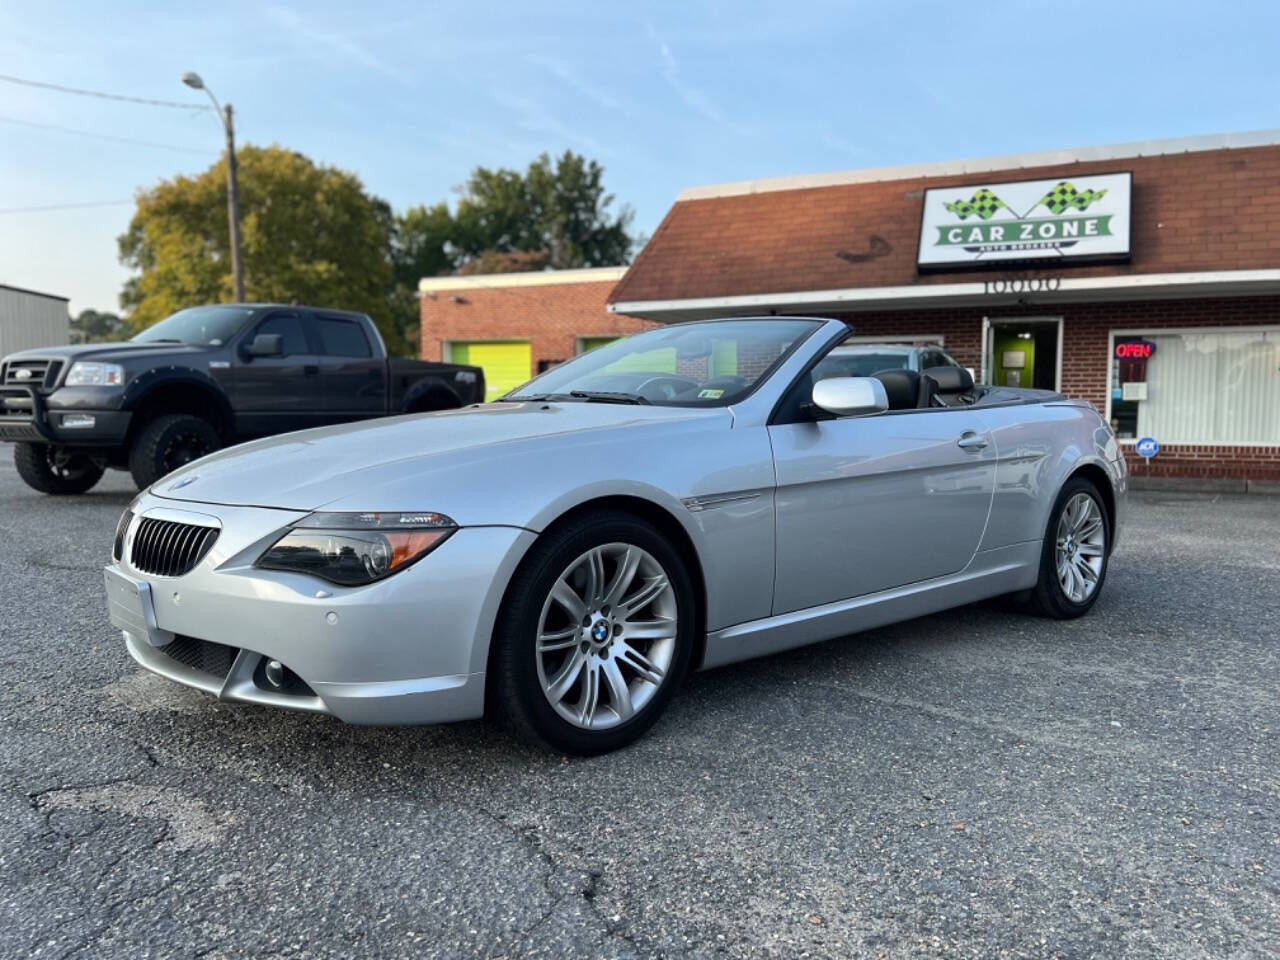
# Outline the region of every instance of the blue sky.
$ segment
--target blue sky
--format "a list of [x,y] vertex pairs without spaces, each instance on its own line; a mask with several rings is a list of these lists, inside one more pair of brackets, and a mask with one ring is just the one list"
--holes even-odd
[[[197,70],[221,99],[236,105],[240,142],[276,142],[355,173],[397,209],[447,198],[475,164],[523,167],[539,152],[572,149],[601,160],[609,188],[636,210],[636,227],[651,234],[681,188],[696,184],[1278,126],[1280,5],[1274,2],[844,2],[619,4],[610,2],[408,3],[27,4],[4,0],[0,4],[0,74],[142,97],[201,101],[177,80],[184,70]],[[216,160],[222,137],[211,116],[72,96],[0,82],[0,211],[64,204],[108,204],[67,210],[0,213],[0,282],[71,296],[73,308],[113,309],[126,272],[117,262],[115,238],[127,226],[134,191],[174,174],[195,172]],[[51,126],[142,143],[97,139]]]

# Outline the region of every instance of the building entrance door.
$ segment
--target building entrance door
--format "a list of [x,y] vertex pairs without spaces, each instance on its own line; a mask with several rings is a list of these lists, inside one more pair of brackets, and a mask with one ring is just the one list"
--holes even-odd
[[991,385],[1052,390],[1061,390],[1063,322],[1061,317],[1033,317],[1029,318],[984,318],[981,381]]

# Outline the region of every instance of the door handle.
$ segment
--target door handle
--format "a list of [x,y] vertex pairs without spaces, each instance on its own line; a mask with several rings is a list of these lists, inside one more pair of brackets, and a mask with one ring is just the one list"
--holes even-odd
[[304,365],[303,372],[305,376],[313,376],[319,374],[319,365]]
[[957,440],[957,445],[961,448],[967,450],[982,450],[988,446],[988,441],[985,436],[971,431],[967,431]]

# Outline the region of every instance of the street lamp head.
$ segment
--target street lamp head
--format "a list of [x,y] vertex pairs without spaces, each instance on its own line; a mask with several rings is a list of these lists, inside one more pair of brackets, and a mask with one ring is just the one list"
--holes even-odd
[[201,77],[196,72],[188,71],[183,73],[181,79],[183,83],[192,88],[197,90],[204,89],[204,83]]

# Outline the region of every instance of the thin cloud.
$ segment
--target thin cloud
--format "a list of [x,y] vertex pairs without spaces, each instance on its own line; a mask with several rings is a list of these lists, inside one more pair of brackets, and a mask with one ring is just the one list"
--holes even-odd
[[270,6],[265,9],[266,16],[277,25],[307,44],[323,47],[353,62],[405,84],[412,82],[407,74],[374,54],[351,38],[350,34],[327,30],[309,22],[295,10],[282,6]]
[[658,44],[663,78],[689,108],[704,118],[719,125],[725,125],[726,118],[702,91],[685,83],[681,77],[678,63],[668,44],[657,33],[651,24],[647,24],[648,35]]
[[609,110],[617,110],[621,108],[619,101],[597,86],[584,81],[565,61],[544,57],[531,57],[530,62],[542,68],[587,99]]

